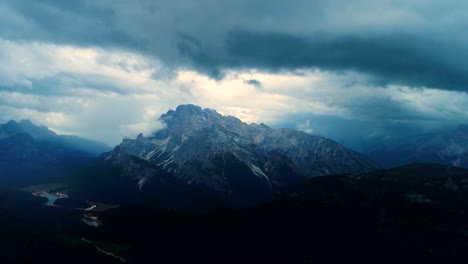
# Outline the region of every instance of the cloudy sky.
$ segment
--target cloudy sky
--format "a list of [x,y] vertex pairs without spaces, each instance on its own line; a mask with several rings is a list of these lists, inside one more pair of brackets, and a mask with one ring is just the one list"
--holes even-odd
[[59,133],[74,134],[103,141],[110,145],[118,144],[124,136],[133,137],[137,132],[149,133],[162,125],[157,122],[159,115],[181,104],[191,103],[215,109],[224,114],[234,115],[246,122],[262,122],[275,127],[291,127],[311,133],[324,135],[358,148],[361,141],[369,139],[394,139],[408,134],[453,127],[468,120],[468,15],[468,2],[460,0],[380,0],[296,0],[203,0],[193,1],[171,0],[73,0],[0,0],[0,122],[27,118],[37,123],[46,125]]

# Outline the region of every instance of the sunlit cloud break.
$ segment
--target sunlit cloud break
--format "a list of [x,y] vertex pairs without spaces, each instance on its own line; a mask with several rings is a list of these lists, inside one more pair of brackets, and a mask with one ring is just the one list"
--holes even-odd
[[103,141],[111,145],[117,144],[124,137],[134,137],[139,133],[150,134],[158,125],[158,116],[180,104],[191,103],[215,109],[224,114],[236,116],[246,122],[265,123],[275,127],[285,126],[327,136],[352,145],[346,138],[391,137],[404,136],[407,130],[428,131],[467,122],[466,68],[465,35],[461,33],[468,24],[462,11],[465,4],[455,1],[434,2],[374,1],[300,1],[296,4],[286,4],[281,1],[223,1],[215,4],[202,1],[198,4],[178,1],[138,1],[111,3],[107,1],[76,1],[72,4],[61,1],[34,2],[20,0],[1,2],[0,7],[0,24],[7,25],[0,28],[0,121],[27,118],[61,132],[79,135]]

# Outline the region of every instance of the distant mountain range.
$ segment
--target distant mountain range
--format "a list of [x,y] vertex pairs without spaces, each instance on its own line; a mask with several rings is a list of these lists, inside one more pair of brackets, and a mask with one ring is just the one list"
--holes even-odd
[[11,120],[9,122],[0,125],[0,140],[21,134],[29,134],[36,142],[53,144],[57,147],[70,152],[74,151],[76,152],[87,153],[90,155],[100,154],[110,149],[110,147],[102,143],[76,136],[68,135],[58,135],[54,132],[45,126],[39,126],[34,124],[29,120],[22,120],[18,122]]
[[[360,174],[377,170],[380,163],[385,167],[393,167],[416,162],[436,163],[468,168],[468,126],[461,125],[453,131],[421,135],[396,144],[377,146],[366,156],[345,147],[332,140],[289,129],[273,129],[264,124],[247,124],[232,116],[223,116],[214,110],[192,105],[182,105],[160,116],[160,121],[165,124],[165,128],[145,136],[141,134],[135,139],[126,139],[112,150],[100,143],[74,136],[58,135],[46,127],[34,125],[30,120],[13,121],[0,125],[0,182],[26,182],[53,177],[57,179],[65,175],[64,167],[73,172],[80,172],[74,179],[72,190],[79,197],[123,203],[128,202],[174,208],[212,208],[217,206],[244,207],[261,203],[286,186],[319,176],[345,174]],[[83,171],[79,168],[88,164],[92,164]]]
[[[166,128],[146,137],[140,134],[136,139],[126,139],[112,151],[101,156],[100,161],[95,162],[96,170],[103,167],[116,168],[120,174],[112,176],[125,182],[125,188],[130,193],[137,191],[153,193],[153,189],[175,180],[191,189],[216,196],[223,203],[235,207],[256,204],[270,197],[282,187],[313,177],[335,174],[357,174],[372,171],[378,168],[377,164],[367,157],[328,139],[289,129],[273,129],[263,124],[247,124],[232,116],[224,116],[211,109],[205,109],[192,105],[180,105],[175,111],[171,110],[161,116],[159,120],[166,124]],[[95,186],[95,193],[110,196],[115,194],[103,191],[111,179],[104,174],[93,175],[88,172],[83,178],[84,186]],[[90,196],[89,188],[82,188]],[[103,181],[99,177],[108,179]],[[92,184],[93,181],[101,184]]]
[[77,163],[82,158],[91,158],[111,149],[103,144],[75,136],[58,135],[44,126],[40,126],[34,125],[30,120],[23,120],[19,122],[12,121],[0,125],[0,182],[4,183],[15,184],[23,182],[34,182],[52,177],[59,177],[63,172],[64,160],[69,164]]
[[[234,256],[241,261],[257,259],[261,262],[312,263],[320,256],[364,256],[378,259],[407,256],[416,256],[428,259],[438,256],[466,258],[468,250],[468,170],[440,164],[412,164],[382,171],[372,159],[328,139],[289,129],[274,129],[262,124],[247,124],[231,116],[224,116],[213,110],[191,105],[182,105],[159,117],[166,127],[147,136],[140,135],[135,139],[126,139],[112,150],[97,156],[94,151],[106,146],[74,137],[60,136],[43,126],[36,126],[29,121],[11,122],[0,126],[0,231],[4,249],[0,251],[1,259],[13,262],[31,262],[40,259],[58,263],[70,256],[77,256],[77,262],[120,263],[118,259],[99,250],[104,247],[132,263],[193,261],[210,259],[217,262],[225,256]],[[380,160],[394,164],[419,160],[465,166],[468,127],[462,126],[449,133],[427,135],[374,153]],[[68,176],[68,203],[94,202],[99,210],[42,206],[43,200],[17,188],[18,186],[62,180]],[[91,227],[82,222],[83,213],[98,217],[103,223],[102,228]],[[97,242],[94,246],[85,241]]]
[[418,162],[435,163],[444,164],[459,167],[468,168],[468,125],[461,125],[451,131],[426,134],[413,137],[401,141],[397,143],[375,147],[372,151],[368,152],[368,155],[387,168]]

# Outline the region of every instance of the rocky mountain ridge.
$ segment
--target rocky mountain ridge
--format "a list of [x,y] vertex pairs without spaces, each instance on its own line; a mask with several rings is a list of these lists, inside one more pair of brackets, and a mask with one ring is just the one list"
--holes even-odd
[[[211,109],[205,109],[192,105],[182,105],[161,115],[160,119],[167,127],[148,136],[139,135],[136,139],[126,139],[110,153],[104,154],[103,158],[115,166],[127,167],[126,163],[119,163],[117,157],[128,155],[143,159],[169,173],[186,183],[202,190],[216,193],[225,199],[241,203],[248,201],[261,201],[270,196],[281,187],[312,177],[334,174],[357,174],[375,170],[378,166],[370,159],[331,140],[290,129],[274,129],[262,124],[247,124],[232,116],[224,116]],[[146,182],[151,182],[151,177],[133,179],[143,189]]]

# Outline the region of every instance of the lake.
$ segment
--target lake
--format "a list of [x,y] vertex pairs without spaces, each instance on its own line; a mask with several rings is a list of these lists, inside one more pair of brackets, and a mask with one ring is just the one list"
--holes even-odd
[[47,202],[42,205],[51,206],[55,206],[55,201],[59,199],[67,198],[62,195],[58,195],[51,193],[42,192],[35,195],[37,196],[47,198],[48,200]]

